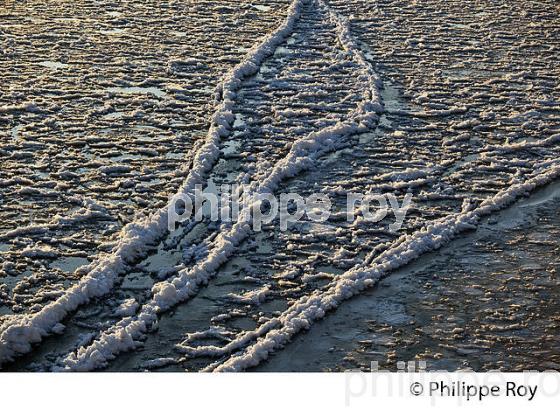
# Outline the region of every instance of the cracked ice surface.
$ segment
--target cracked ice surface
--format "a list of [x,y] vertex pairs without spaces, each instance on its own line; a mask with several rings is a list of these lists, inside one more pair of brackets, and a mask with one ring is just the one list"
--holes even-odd
[[212,108],[214,89],[223,73],[239,61],[249,48],[281,19],[285,11],[283,2],[269,2],[270,10],[265,14],[247,3],[221,1],[158,7],[144,5],[140,2],[126,2],[123,7],[97,2],[61,2],[55,11],[39,2],[28,2],[20,7],[17,3],[2,10],[2,83],[0,91],[0,153],[2,160],[0,171],[0,242],[4,272],[7,276],[2,314],[36,311],[81,276],[76,270],[99,252],[110,252],[121,228],[140,213],[147,213],[165,203],[183,180],[193,150],[208,128],[207,118]]
[[[367,130],[347,135],[326,152],[308,152],[315,166],[277,182],[276,192],[327,193],[338,211],[344,207],[346,192],[413,193],[415,203],[399,233],[388,230],[389,218],[380,225],[334,218],[321,226],[305,220],[284,232],[273,229],[249,234],[231,248],[222,238],[233,228],[227,224],[187,224],[126,267],[106,295],[69,311],[69,316],[47,332],[55,333],[16,363],[16,368],[136,369],[241,370],[261,363],[274,351],[282,359],[282,348],[302,329],[313,327],[326,310],[345,303],[345,298],[376,283],[387,272],[409,261],[393,251],[403,249],[413,256],[441,246],[463,229],[457,221],[473,227],[488,209],[496,210],[557,176],[560,126],[559,44],[558,5],[553,0],[535,3],[435,1],[353,1],[304,2],[290,33],[258,66],[255,74],[241,80],[231,108],[234,121],[221,142],[219,160],[206,176],[210,187],[242,180],[260,184],[302,138],[346,121],[364,100],[369,69],[381,78],[380,100],[385,108]],[[3,26],[3,82],[0,96],[1,146],[0,249],[3,265],[0,311],[5,331],[11,319],[27,330],[24,314],[39,312],[89,272],[79,268],[103,254],[110,256],[122,228],[136,216],[161,208],[188,176],[197,149],[204,143],[214,106],[215,86],[265,35],[274,31],[286,18],[289,2],[244,3],[206,1],[153,9],[133,1],[100,15],[89,2],[68,3],[52,17],[38,3],[27,11],[5,9],[7,25]],[[405,326],[409,318],[399,310],[389,321],[372,324],[373,338],[383,338],[388,326]],[[486,309],[499,311],[504,295],[481,280],[490,302]],[[168,311],[131,320],[160,299]],[[170,293],[167,282],[179,284],[189,298]],[[353,364],[360,366],[370,357],[357,350]],[[482,339],[492,340],[494,328],[482,326]],[[467,345],[456,337],[454,349],[484,349]],[[425,357],[438,356],[438,350],[429,345]],[[199,282],[191,281],[192,272],[202,273]],[[400,352],[385,352],[390,362]],[[327,361],[324,367],[348,367]],[[167,299],[154,298],[163,288]],[[352,42],[343,42],[348,28]],[[551,313],[547,325],[558,319]]]

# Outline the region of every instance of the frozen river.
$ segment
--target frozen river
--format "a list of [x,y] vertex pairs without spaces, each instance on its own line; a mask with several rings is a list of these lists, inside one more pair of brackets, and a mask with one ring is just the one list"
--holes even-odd
[[[0,12],[0,365],[7,370],[205,370],[318,371],[369,368],[371,360],[392,371],[397,361],[421,360],[436,369],[514,370],[559,368],[558,256],[560,148],[560,6],[553,0],[510,2],[320,0],[143,2],[75,1],[29,1],[3,4]],[[257,232],[226,220],[184,221],[173,233],[167,231],[169,197],[176,192],[191,195],[196,183],[213,192],[223,184],[242,184],[253,193],[328,195],[335,211],[325,223],[304,219],[281,231],[275,222]],[[399,231],[392,230],[393,215],[379,222],[341,217],[349,193],[411,195],[413,202]]]

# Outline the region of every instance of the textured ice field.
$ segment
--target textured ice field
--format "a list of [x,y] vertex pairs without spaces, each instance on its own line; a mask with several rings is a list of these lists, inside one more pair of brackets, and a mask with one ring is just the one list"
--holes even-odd
[[[3,2],[0,14],[0,364],[11,370],[243,370],[261,365],[262,370],[313,370],[363,367],[373,359],[390,365],[396,360],[429,359],[439,368],[511,369],[558,368],[558,311],[557,218],[532,230],[535,247],[527,250],[521,235],[497,223],[496,245],[481,249],[480,264],[460,258],[465,249],[476,250],[476,239],[459,249],[451,240],[474,238],[463,234],[560,176],[560,41],[559,4],[552,0],[534,2],[480,1],[266,1],[115,2],[111,1]],[[413,193],[414,203],[400,232],[390,232],[391,216],[381,223],[353,222],[335,216],[323,225],[304,220],[283,233],[274,227],[255,234],[241,224],[203,222],[185,223],[174,234],[167,234],[165,206],[171,193],[190,193],[197,182],[213,187],[224,183],[245,182],[256,192],[328,193],[337,211],[344,207],[347,192]],[[419,280],[391,293],[391,286],[370,289],[386,276],[424,254],[451,245],[443,264],[424,269],[444,271],[442,280]],[[379,302],[360,309],[345,326],[334,328],[341,334],[355,334],[344,348],[313,332],[326,314],[334,318],[364,290]],[[308,337],[313,366],[292,359],[294,338]],[[410,296],[416,289],[430,301],[442,297],[442,307],[424,306],[421,320],[407,317],[421,310]],[[451,274],[464,278],[464,265],[469,263],[468,292],[446,283]],[[485,360],[463,363],[452,354],[490,352]],[[520,261],[493,260],[506,248]],[[457,314],[476,305],[473,298],[486,307],[477,314]],[[440,342],[410,336],[418,333],[443,335]],[[488,279],[519,285],[508,293]],[[366,324],[373,335],[364,341],[356,331]],[[528,299],[550,303],[536,313]],[[533,313],[542,318],[544,326],[529,327]],[[529,277],[520,274],[526,265],[537,266]],[[515,340],[524,345],[523,354],[514,355]],[[326,351],[347,353],[321,356],[320,350],[330,343]],[[533,259],[550,258],[547,270]],[[495,317],[495,323],[480,326],[481,318]],[[519,303],[510,300],[520,291]],[[379,340],[383,348],[370,348]]]

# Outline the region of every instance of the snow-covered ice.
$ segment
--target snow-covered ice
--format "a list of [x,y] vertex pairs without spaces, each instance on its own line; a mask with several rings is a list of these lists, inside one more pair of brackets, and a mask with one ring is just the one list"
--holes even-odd
[[[503,210],[553,183],[560,174],[560,73],[557,63],[560,34],[555,18],[559,9],[553,0],[531,3],[442,1],[413,2],[349,0],[200,1],[160,5],[131,0],[117,4],[97,1],[108,13],[92,15],[92,4],[81,0],[47,11],[37,2],[7,10],[0,38],[2,84],[0,95],[0,367],[17,370],[139,370],[240,371],[257,365],[264,369],[281,368],[282,349],[364,292],[373,293],[386,277],[437,250],[454,249],[452,243],[479,227],[506,227],[488,222],[503,215]],[[212,190],[224,183],[243,183],[250,193],[327,194],[334,204],[333,216],[322,225],[307,220],[279,229],[250,230],[250,221],[184,221],[172,233],[168,229],[168,204],[173,193],[193,195],[196,183]],[[391,229],[392,219],[369,223],[356,210],[355,221],[347,221],[343,209],[349,192],[410,195],[414,198],[401,230]],[[515,321],[491,324],[477,332],[512,332],[521,325]],[[392,342],[380,325],[362,346]],[[499,291],[481,281],[494,309],[500,310]],[[396,327],[413,320],[399,309],[387,322]],[[454,320],[450,331],[458,341],[469,328]],[[457,341],[455,353],[482,349]],[[551,287],[555,279],[542,276],[540,284]],[[552,223],[540,235],[557,229]],[[552,306],[548,326],[555,321]]]

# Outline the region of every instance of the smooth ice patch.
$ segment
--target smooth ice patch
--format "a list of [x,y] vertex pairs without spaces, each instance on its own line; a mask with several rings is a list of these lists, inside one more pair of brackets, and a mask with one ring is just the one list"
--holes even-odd
[[59,62],[53,61],[44,61],[37,63],[38,65],[52,69],[61,69],[69,67],[69,66],[70,65]]

